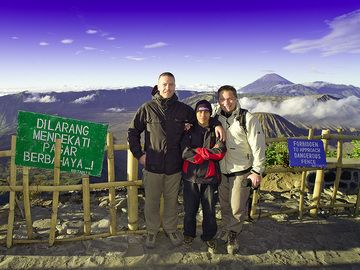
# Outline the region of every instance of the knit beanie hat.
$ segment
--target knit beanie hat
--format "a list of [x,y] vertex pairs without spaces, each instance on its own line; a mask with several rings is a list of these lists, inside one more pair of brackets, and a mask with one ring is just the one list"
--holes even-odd
[[209,111],[210,115],[212,114],[212,107],[210,103],[206,100],[200,100],[200,101],[196,103],[195,110],[195,112],[202,111]]

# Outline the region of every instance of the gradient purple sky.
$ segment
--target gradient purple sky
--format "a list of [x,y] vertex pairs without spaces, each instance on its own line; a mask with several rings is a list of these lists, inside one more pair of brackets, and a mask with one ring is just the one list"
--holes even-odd
[[288,0],[208,1],[110,1],[106,0],[98,1],[27,1],[5,0],[0,2],[0,91],[23,90],[61,90],[148,85],[155,85],[159,73],[169,70],[176,75],[178,89],[189,87],[206,89],[208,85],[232,84],[240,88],[268,73],[274,72],[295,83],[322,81],[360,86],[360,0],[312,0],[292,1]]

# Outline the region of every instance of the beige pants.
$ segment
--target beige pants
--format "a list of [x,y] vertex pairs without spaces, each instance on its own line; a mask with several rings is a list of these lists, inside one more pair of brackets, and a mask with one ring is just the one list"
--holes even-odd
[[164,204],[163,223],[162,221],[163,228],[167,233],[171,233],[177,231],[178,220],[177,201],[181,176],[181,172],[170,175],[153,173],[145,170],[144,171],[143,183],[145,191],[145,218],[147,231],[155,234],[159,231],[161,222],[160,217],[160,200],[162,193],[164,198]]
[[227,177],[222,174],[222,179],[221,183],[219,187],[219,198],[221,209],[223,229],[222,230],[227,232],[232,231],[239,233],[241,232],[244,221],[247,217],[248,201],[250,193],[250,187],[246,187],[246,178],[249,174],[241,175],[242,176]]

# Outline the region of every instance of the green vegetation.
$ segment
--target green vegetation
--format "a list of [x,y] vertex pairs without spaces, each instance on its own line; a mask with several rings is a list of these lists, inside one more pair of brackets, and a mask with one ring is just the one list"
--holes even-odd
[[360,140],[353,140],[352,143],[353,147],[353,151],[351,155],[350,154],[350,158],[360,158]]
[[287,142],[275,142],[266,147],[266,166],[279,165],[285,166],[289,166],[289,161],[288,146]]

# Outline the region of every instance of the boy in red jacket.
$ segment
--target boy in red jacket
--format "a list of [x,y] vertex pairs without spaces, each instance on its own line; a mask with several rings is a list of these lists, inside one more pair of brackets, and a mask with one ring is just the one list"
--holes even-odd
[[202,100],[197,103],[195,108],[197,123],[185,134],[181,144],[182,150],[182,156],[184,160],[182,176],[183,180],[183,187],[184,209],[185,213],[184,220],[184,243],[190,246],[196,235],[196,216],[201,202],[203,214],[202,231],[201,239],[207,244],[209,253],[216,253],[216,243],[215,236],[217,232],[217,226],[215,214],[215,192],[220,182],[221,178],[220,168],[218,162],[224,157],[226,150],[225,144],[216,138],[214,128],[209,125],[212,111],[211,105],[207,100]]

